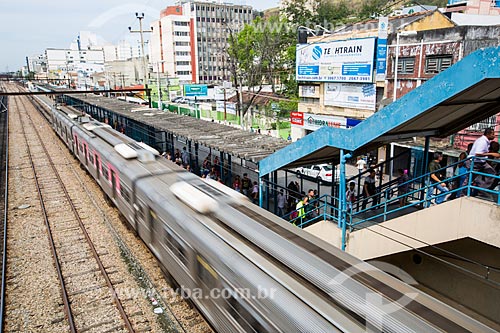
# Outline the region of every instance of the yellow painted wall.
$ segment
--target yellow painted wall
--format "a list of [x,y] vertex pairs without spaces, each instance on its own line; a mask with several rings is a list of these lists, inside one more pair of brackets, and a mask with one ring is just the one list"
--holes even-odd
[[406,31],[417,31],[432,30],[437,29],[454,27],[456,25],[445,16],[438,11],[434,11],[432,14],[416,21],[410,24],[403,29]]

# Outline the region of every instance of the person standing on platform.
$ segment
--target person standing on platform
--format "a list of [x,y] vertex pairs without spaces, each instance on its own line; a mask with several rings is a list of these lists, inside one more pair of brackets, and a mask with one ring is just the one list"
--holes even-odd
[[350,180],[348,188],[346,192],[347,211],[349,214],[352,213],[354,202],[355,204],[357,194],[356,191],[355,186],[355,182]]
[[398,169],[398,180],[397,178],[398,187],[399,207],[404,207],[406,204],[407,199],[406,194],[408,193],[409,187],[408,181],[409,179],[407,172],[406,172],[402,169]]
[[280,189],[280,190],[277,196],[277,203],[278,213],[277,215],[281,217],[281,216],[285,215],[285,202],[286,200],[283,189]]
[[243,176],[243,178],[241,182],[241,187],[242,193],[246,196],[250,195],[249,194],[249,192],[251,185],[251,181],[248,177],[247,173],[244,173]]
[[375,195],[377,194],[376,187],[376,180],[375,182],[376,173],[374,169],[370,168],[369,170],[368,168],[368,176],[366,176],[365,181],[363,188],[363,193],[364,199],[362,205],[362,210],[365,210],[370,196],[371,198],[372,196],[372,208],[375,208],[378,204],[378,196]]
[[365,170],[367,162],[366,164],[366,162],[362,157],[358,157],[356,164],[359,174],[360,174]]

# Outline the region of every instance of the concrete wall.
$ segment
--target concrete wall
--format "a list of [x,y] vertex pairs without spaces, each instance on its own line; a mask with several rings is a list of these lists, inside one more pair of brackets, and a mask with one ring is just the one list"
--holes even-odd
[[[465,197],[458,199],[391,220],[384,223],[349,233],[347,237],[346,251],[361,259],[366,260],[411,250],[406,244],[415,248],[425,247],[429,244],[437,244],[464,238],[471,238],[495,247],[500,247],[500,206],[493,203],[478,199]],[[325,221],[304,229],[305,230],[337,247],[341,246],[341,230],[333,223]]]
[[[496,285],[500,280],[500,273],[493,270],[488,273],[484,266],[478,265],[452,257],[436,249],[425,247],[424,251],[432,256],[423,255],[414,251],[405,252],[377,259],[391,264],[403,270],[419,282],[419,287],[428,293],[443,300],[455,308],[459,304],[494,322],[500,318],[500,308],[497,303],[500,298],[500,290]],[[500,249],[499,249],[468,238],[439,245],[440,248],[456,254],[478,263],[492,267],[500,267]],[[474,317],[474,314],[461,307],[459,308]],[[498,322],[495,329],[500,329]],[[448,262],[453,265],[450,265],[443,262]]]

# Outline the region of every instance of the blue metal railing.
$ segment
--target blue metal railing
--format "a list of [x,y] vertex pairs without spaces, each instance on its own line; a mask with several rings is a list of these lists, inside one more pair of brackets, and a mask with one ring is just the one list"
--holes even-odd
[[[336,199],[329,195],[322,195],[322,196],[309,202],[304,209],[305,214],[301,215],[300,209],[296,209],[291,211],[287,214],[281,217],[284,219],[289,220],[293,224],[301,228],[309,226],[317,222],[326,220],[337,221],[339,212],[337,204]],[[315,208],[310,208],[312,206]]]
[[[476,157],[462,160],[435,171],[435,173],[441,173],[445,174],[447,169],[451,168],[455,169],[461,166],[466,166],[466,171],[460,174],[455,174],[451,177],[445,179],[441,182],[447,184],[447,192],[435,194],[437,183],[430,183],[430,173],[411,179],[399,185],[397,179],[386,183],[379,187],[377,193],[369,197],[358,195],[355,203],[346,209],[346,224],[338,226],[345,232],[361,228],[361,225],[368,222],[375,223],[383,222],[395,217],[414,211],[409,208],[422,209],[430,207],[433,200],[440,198],[458,198],[464,196],[479,196],[483,199],[495,202],[500,206],[500,192],[497,188],[500,181],[498,173],[500,166],[500,160],[496,160]],[[339,198],[328,195],[324,195],[312,201],[307,205],[314,205],[318,215],[310,213],[312,209],[304,209],[310,212],[302,216],[298,216],[298,210],[293,210],[282,217],[301,228],[309,226],[319,221],[328,220],[341,223],[338,218],[339,214]],[[498,171],[494,174],[478,171],[477,163],[487,163]],[[489,177],[493,184],[489,188],[479,187],[476,183],[477,177]],[[373,203],[374,199],[377,204],[363,209],[358,208],[363,200]],[[407,191],[401,195],[397,194],[399,187],[408,187]],[[400,200],[404,202],[403,206],[392,207],[399,204]],[[467,180],[462,182],[463,178]]]

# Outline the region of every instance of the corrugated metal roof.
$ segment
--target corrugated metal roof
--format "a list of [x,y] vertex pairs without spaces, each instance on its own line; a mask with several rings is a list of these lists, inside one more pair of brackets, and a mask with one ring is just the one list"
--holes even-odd
[[290,144],[286,140],[256,133],[253,133],[215,122],[206,121],[183,115],[179,115],[171,112],[165,112],[147,108],[141,108],[135,105],[119,100],[96,95],[69,95],[75,99],[96,106],[152,127],[159,131],[165,131],[199,144],[256,163],[271,154]]

